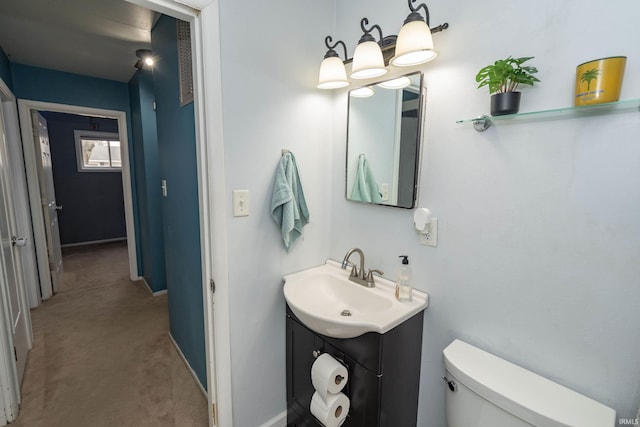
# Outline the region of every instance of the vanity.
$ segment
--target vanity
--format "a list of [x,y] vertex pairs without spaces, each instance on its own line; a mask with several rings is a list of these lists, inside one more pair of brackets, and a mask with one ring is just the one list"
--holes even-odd
[[[285,276],[284,293],[286,303],[287,427],[320,426],[322,417],[333,426],[360,427],[414,427],[417,422],[424,310],[428,307],[428,294],[413,289],[413,301],[400,302],[395,299],[395,283],[373,274],[384,274],[374,268],[365,273],[363,252],[358,247],[348,251],[342,264],[329,260],[323,265]],[[425,96],[423,74],[415,71],[384,82],[375,82],[366,86],[365,96],[360,89],[349,92],[348,105],[345,196],[348,201],[378,206],[414,209],[417,202]],[[320,413],[317,408],[318,397],[311,378],[313,363],[323,354],[328,354],[340,369],[346,368],[348,380],[342,389],[330,397],[343,399],[344,406],[325,406]],[[360,265],[347,268],[351,253],[360,254]],[[345,379],[336,375],[335,385]],[[310,409],[314,398],[314,412]]]
[[310,412],[310,402],[315,391],[311,379],[311,367],[320,354],[327,353],[344,365],[349,373],[348,382],[342,391],[350,400],[349,413],[343,425],[363,427],[383,426],[396,427],[416,425],[418,403],[424,310],[428,304],[428,294],[415,291],[413,302],[401,303],[394,299],[395,283],[382,278],[376,278],[375,288],[367,288],[348,280],[349,271],[341,269],[340,264],[329,260],[325,265],[285,276],[286,322],[287,405],[287,427],[321,426]]

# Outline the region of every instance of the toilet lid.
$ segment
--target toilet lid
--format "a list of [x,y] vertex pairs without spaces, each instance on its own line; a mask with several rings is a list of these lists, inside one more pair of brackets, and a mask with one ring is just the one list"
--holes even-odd
[[525,369],[459,340],[456,340],[443,350],[445,368],[461,383],[497,406],[534,425],[541,427],[577,426],[584,427],[603,427],[615,425],[615,411],[609,407]]

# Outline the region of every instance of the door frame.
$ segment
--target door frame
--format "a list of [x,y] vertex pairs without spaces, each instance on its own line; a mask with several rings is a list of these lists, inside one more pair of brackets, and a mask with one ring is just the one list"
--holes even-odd
[[207,3],[199,10],[185,4],[195,2],[187,0],[126,0],[126,1],[191,23],[191,44],[194,86],[194,105],[200,222],[202,281],[209,416],[209,426],[233,427],[233,404],[230,323],[229,283],[227,237],[227,208],[228,204],[225,177],[223,130],[223,118],[220,41],[219,0],[195,1],[200,4]]
[[20,121],[26,174],[27,178],[29,199],[31,204],[31,213],[33,221],[33,230],[38,262],[38,268],[42,298],[47,299],[51,297],[54,291],[49,274],[49,262],[47,250],[44,220],[41,208],[41,196],[37,168],[37,158],[31,118],[31,110],[48,111],[79,115],[109,118],[117,120],[121,144],[120,145],[122,164],[122,180],[130,276],[130,280],[139,280],[136,251],[135,232],[129,153],[128,130],[125,111],[111,110],[22,99],[18,99],[18,106]]

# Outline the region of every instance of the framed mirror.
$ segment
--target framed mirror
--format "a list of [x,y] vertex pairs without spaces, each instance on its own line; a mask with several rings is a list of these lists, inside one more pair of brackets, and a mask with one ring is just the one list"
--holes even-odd
[[391,206],[410,209],[416,205],[421,140],[425,92],[422,73],[418,72],[354,90],[349,93],[347,136],[346,175],[346,199],[356,202]]

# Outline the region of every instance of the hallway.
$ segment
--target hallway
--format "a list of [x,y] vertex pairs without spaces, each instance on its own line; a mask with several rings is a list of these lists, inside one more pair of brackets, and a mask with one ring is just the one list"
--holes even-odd
[[62,288],[55,296],[31,312],[35,344],[28,358],[22,389],[22,403],[18,420],[10,425],[35,427],[46,426],[207,426],[207,401],[169,339],[167,295],[152,297],[142,282],[130,282],[128,275],[128,261],[126,244],[113,244],[67,249],[63,255],[65,273]]

